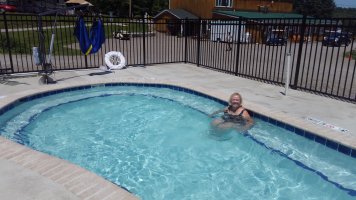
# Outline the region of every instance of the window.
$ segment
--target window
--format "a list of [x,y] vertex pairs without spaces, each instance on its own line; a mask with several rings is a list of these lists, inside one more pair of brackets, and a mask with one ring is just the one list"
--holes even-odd
[[216,0],[216,7],[231,7],[232,5],[232,0]]

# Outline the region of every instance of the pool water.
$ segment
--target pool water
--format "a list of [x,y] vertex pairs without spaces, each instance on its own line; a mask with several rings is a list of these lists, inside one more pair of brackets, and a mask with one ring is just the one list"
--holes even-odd
[[223,105],[203,97],[184,92],[166,88],[125,86],[118,87],[98,87],[85,90],[68,92],[44,97],[20,104],[0,117],[1,135],[40,151],[59,157],[77,164],[125,188],[143,199],[153,200],[160,199],[214,199],[219,200],[248,199],[356,199],[356,160],[269,123],[256,119],[256,125],[245,135],[236,131],[215,132],[209,124],[213,120],[206,115],[224,106]]

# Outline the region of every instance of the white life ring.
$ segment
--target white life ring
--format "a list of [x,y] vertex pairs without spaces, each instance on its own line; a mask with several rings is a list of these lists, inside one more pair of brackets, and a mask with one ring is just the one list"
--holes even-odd
[[105,63],[109,69],[121,69],[125,67],[126,65],[126,60],[124,56],[123,56],[121,52],[112,51],[105,54]]

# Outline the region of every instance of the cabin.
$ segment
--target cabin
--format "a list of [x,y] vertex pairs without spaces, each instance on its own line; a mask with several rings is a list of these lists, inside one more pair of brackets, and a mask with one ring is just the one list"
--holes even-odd
[[212,0],[169,0],[169,9],[183,9],[202,19],[211,19],[218,16],[214,15],[214,11],[218,10],[231,11],[243,11],[256,12],[271,13],[269,12],[276,13],[291,13],[293,10],[293,0],[279,0],[277,1],[269,0]]
[[[302,18],[302,15],[292,13],[293,9],[293,0],[280,0],[276,1],[256,0],[169,0],[169,9],[163,11],[155,16],[154,18],[156,22],[162,22],[160,25],[157,25],[156,30],[164,32],[170,32],[173,36],[178,31],[184,33],[184,26],[180,24],[175,25],[174,32],[171,31],[174,23],[180,19],[200,19],[203,24],[199,29],[191,23],[187,28],[189,33],[197,33],[196,30],[200,30],[202,35],[210,35],[213,41],[223,41],[229,31],[232,34],[234,39],[237,34],[237,30],[243,31],[241,38],[247,41],[246,38],[252,35],[255,42],[263,42],[263,39],[267,31],[282,27],[273,27],[267,28],[263,26],[256,26],[258,19],[262,20],[272,18]],[[235,19],[244,19],[243,27],[238,28],[237,25],[226,25],[222,20],[233,20]],[[174,14],[177,13],[184,13],[184,15]],[[166,27],[163,22],[167,23]],[[212,20],[212,21],[205,20],[207,19]],[[180,28],[175,26],[182,26]]]
[[160,32],[167,32],[171,33],[171,35],[181,36],[186,35],[191,35],[193,34],[195,29],[196,29],[194,25],[194,21],[199,19],[198,17],[183,9],[166,9],[157,14],[154,18],[156,23],[156,30]]

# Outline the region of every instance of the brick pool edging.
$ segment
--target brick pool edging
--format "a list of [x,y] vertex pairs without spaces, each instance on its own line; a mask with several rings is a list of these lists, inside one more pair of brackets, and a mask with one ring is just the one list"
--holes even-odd
[[26,169],[28,169],[52,181],[57,184],[62,186],[80,199],[100,200],[107,199],[135,200],[139,199],[137,197],[125,190],[97,175],[79,166],[72,164],[67,161],[29,148],[25,146],[11,141],[0,136],[0,159],[4,159],[16,164]]

